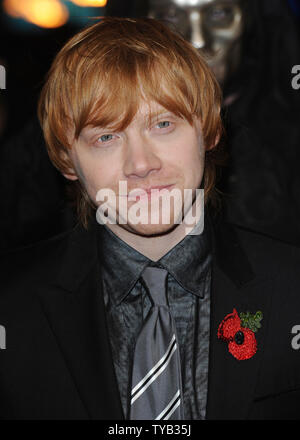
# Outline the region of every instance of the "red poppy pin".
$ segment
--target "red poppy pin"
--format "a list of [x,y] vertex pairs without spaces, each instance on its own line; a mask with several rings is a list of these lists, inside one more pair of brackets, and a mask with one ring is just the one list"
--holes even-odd
[[239,316],[235,308],[233,312],[227,315],[222,321],[218,329],[218,337],[228,343],[229,352],[238,360],[244,360],[252,358],[257,350],[257,343],[255,333],[261,326],[261,320],[263,319],[263,315],[261,311],[257,311],[254,315],[249,312],[244,313],[242,311]]

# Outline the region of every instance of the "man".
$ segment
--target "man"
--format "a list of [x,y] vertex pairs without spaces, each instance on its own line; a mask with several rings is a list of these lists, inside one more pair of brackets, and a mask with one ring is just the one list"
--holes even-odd
[[[4,256],[1,262],[3,274],[0,302],[0,322],[2,331],[0,415],[4,419],[194,419],[297,418],[300,399],[299,316],[299,282],[296,273],[300,260],[299,249],[223,222],[218,210],[217,191],[215,187],[216,167],[222,162],[220,104],[221,97],[216,80],[195,48],[159,22],[149,19],[106,18],[74,36],[57,55],[41,95],[39,113],[50,157],[57,168],[73,183],[78,200],[79,223],[74,229],[55,238]],[[163,196],[172,195],[173,203],[168,205]],[[168,222],[163,215],[166,206],[169,210]],[[186,190],[192,196],[186,204]]]

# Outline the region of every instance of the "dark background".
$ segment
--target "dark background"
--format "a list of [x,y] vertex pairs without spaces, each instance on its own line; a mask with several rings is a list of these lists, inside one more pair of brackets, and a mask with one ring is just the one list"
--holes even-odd
[[[300,245],[300,120],[300,91],[292,88],[292,67],[300,64],[299,32],[300,0],[247,0],[247,24],[243,40],[243,53],[240,68],[233,79],[224,86],[224,96],[238,92],[239,98],[229,107],[224,108],[223,112],[227,135],[227,144],[231,158],[218,183],[224,194],[224,208],[229,221],[296,245]],[[45,76],[54,56],[65,41],[84,25],[91,22],[89,16],[105,15],[134,16],[147,15],[147,1],[109,0],[106,8],[82,8],[71,6],[71,20],[59,29],[43,29],[8,17],[0,6],[0,63],[6,67],[7,77],[6,90],[0,90],[0,120],[5,127],[0,132],[0,168],[1,226],[0,247],[5,250],[29,244],[64,231],[74,224],[75,217],[66,200],[66,183],[49,161],[36,115],[36,102]]]

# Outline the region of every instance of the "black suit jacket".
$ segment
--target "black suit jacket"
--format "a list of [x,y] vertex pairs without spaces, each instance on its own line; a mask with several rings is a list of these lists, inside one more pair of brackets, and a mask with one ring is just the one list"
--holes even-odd
[[[97,230],[100,226],[93,222],[87,232],[79,224],[71,231],[42,243],[1,256],[0,324],[6,329],[6,349],[0,350],[0,418],[8,419],[123,419],[123,415],[108,336],[99,271],[99,259],[97,249]],[[300,419],[300,351],[292,348],[292,328],[300,323],[300,249],[266,237],[219,221],[214,221],[210,343],[207,419]],[[258,351],[251,359],[239,361],[230,354],[226,343],[217,338],[218,326],[225,316],[232,312],[234,307],[239,312],[262,310],[263,314],[262,327],[256,334]]]

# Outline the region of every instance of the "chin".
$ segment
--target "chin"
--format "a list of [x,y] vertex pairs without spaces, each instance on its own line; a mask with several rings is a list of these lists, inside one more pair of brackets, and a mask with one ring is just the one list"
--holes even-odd
[[[127,224],[126,229],[131,232],[137,235],[148,237],[154,236],[161,236],[169,233],[173,230],[179,225],[175,223],[171,223],[173,224],[133,224],[135,225]],[[121,225],[124,227],[126,225]]]

